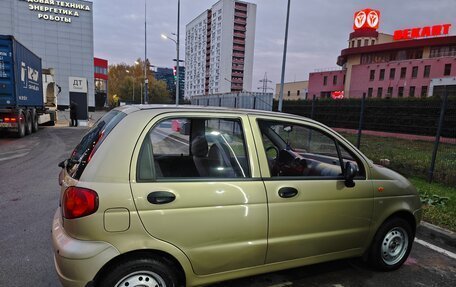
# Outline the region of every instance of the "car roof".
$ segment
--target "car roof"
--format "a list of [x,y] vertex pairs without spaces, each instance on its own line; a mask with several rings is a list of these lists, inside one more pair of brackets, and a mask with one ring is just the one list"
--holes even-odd
[[297,119],[304,119],[308,121],[317,123],[321,124],[309,118],[297,115],[280,112],[269,111],[261,110],[248,109],[232,108],[224,107],[208,106],[186,105],[168,105],[150,104],[146,105],[143,104],[139,105],[124,105],[115,109],[123,112],[127,114],[138,111],[145,110],[156,110],[157,112],[186,111],[211,112],[217,111],[231,113],[235,114],[250,115],[274,116],[278,116]]

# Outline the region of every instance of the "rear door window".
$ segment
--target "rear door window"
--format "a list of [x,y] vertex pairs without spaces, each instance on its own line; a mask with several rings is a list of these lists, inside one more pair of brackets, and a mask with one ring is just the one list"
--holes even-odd
[[162,120],[150,130],[143,143],[138,164],[138,181],[147,181],[156,179],[179,178],[250,178],[250,172],[243,130],[239,119],[193,118],[175,118]]
[[112,130],[126,115],[125,113],[114,110],[109,112],[96,122],[89,131],[85,134],[80,143],[76,146],[67,162],[66,168],[69,175],[75,179],[79,179],[82,173],[97,149]]

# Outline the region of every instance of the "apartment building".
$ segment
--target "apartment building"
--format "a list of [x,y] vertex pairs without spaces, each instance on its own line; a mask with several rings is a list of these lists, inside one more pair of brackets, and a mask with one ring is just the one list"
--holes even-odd
[[252,83],[256,12],[256,4],[232,0],[221,0],[187,24],[186,29],[185,51],[186,57],[185,88],[185,97],[245,91],[251,91]]

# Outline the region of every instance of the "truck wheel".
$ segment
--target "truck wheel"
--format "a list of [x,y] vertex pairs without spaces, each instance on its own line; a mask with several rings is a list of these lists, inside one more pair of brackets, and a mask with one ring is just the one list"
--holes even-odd
[[38,131],[38,116],[35,109],[33,109],[32,112],[32,132],[34,133]]
[[25,120],[25,131],[26,135],[28,135],[32,133],[32,117],[30,111],[26,111]]
[[21,110],[18,114],[18,130],[16,134],[17,137],[20,138],[24,137],[26,133],[25,128],[26,130],[26,119],[24,114]]

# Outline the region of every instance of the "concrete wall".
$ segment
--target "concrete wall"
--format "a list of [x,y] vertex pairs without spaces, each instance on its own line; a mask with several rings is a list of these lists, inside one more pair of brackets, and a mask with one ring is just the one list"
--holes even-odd
[[[7,35],[12,35],[20,42],[36,54],[42,58],[42,68],[54,68],[57,84],[63,89],[58,97],[58,105],[69,105],[69,77],[82,77],[88,79],[88,106],[95,107],[94,92],[94,73],[93,60],[94,56],[93,37],[93,18],[92,3],[88,1],[74,0],[62,1],[71,4],[88,6],[89,11],[84,9],[63,7],[46,3],[56,3],[55,1],[33,0],[0,0],[0,34]],[[77,13],[79,16],[64,15],[60,13],[40,11],[34,8],[43,9],[61,9]],[[48,20],[42,19],[43,14],[47,17],[59,17],[71,22]]]

